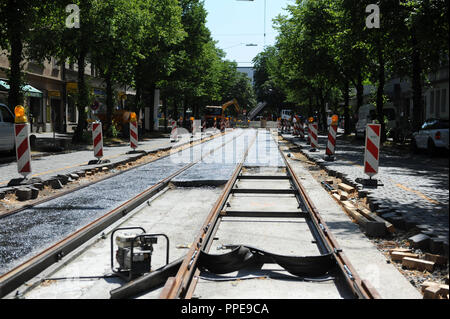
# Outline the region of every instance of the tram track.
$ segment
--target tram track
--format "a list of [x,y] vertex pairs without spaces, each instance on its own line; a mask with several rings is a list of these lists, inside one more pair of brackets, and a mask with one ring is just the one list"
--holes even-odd
[[[205,157],[213,153],[243,134],[241,131],[238,135],[234,131],[233,137],[203,154],[202,148],[199,158],[184,165],[173,173],[154,184],[137,195],[99,217],[62,239],[41,251],[19,265],[8,271],[0,276],[0,298],[6,295],[56,262],[57,262],[84,243],[97,234],[132,211],[153,196],[168,186],[172,179],[178,176],[200,162]],[[117,173],[95,182],[93,184],[97,184],[128,172],[136,170],[152,163],[161,161],[186,149],[182,149],[175,153],[170,153],[150,163],[145,163],[122,172]],[[55,199],[65,198],[64,196],[86,188],[92,184],[89,184],[64,193],[35,204],[33,207],[50,202]],[[26,209],[30,209],[30,206],[28,206],[13,213],[16,214],[21,213]],[[204,142],[208,142],[214,139],[215,136],[211,139]],[[225,134],[218,134],[221,136]]]
[[[196,222],[189,222],[188,236],[183,234],[181,243],[188,243],[186,253],[176,252],[173,260],[163,260],[156,254],[156,265],[163,266],[130,281],[115,281],[115,289],[109,291],[111,298],[116,299],[143,296],[162,299],[235,298],[350,298],[373,299],[380,297],[368,282],[360,278],[329,230],[301,182],[301,176],[296,175],[281,144],[275,143],[274,137],[266,131],[235,136],[231,141],[240,136],[239,158],[234,158],[231,177],[222,189],[216,189],[207,207],[201,208],[203,214],[196,216]],[[182,209],[172,213],[171,205],[159,212],[171,210],[170,216],[180,220],[171,227],[154,225],[146,216],[153,216],[153,211],[142,206],[148,198],[162,196],[155,208],[168,199],[174,201],[187,190],[169,190],[169,182],[202,160],[202,166],[196,166],[197,171],[209,166],[207,157],[226,145],[229,141],[213,149],[196,161],[186,166],[110,212],[106,215],[42,252],[39,256],[16,268],[7,276],[0,277],[0,296],[14,297],[12,292],[16,289],[27,296],[38,297],[42,293],[50,292],[44,281],[59,281],[74,278],[75,282],[61,291],[69,292],[78,287],[77,280],[98,278],[104,291],[99,295],[105,297],[108,287],[100,282],[116,276],[112,258],[114,234],[107,229],[140,225],[139,220],[158,233],[165,232],[172,243],[173,238],[181,239],[174,233],[186,227]],[[91,272],[82,272],[80,277],[72,277],[74,267],[85,268],[83,260],[73,260],[80,254],[91,256],[89,263],[105,263],[105,245],[106,233],[110,233],[112,274],[102,272],[97,276]],[[102,231],[106,232],[95,249],[89,239],[99,235]],[[278,157],[279,161],[261,165],[258,156],[265,160]],[[85,242],[89,245],[81,250],[76,248]],[[48,267],[66,256],[60,264]],[[251,136],[250,144],[241,142]],[[220,154],[211,156],[220,160]],[[169,215],[164,220],[171,220]]]
[[[221,287],[222,282],[251,279],[286,277],[291,280],[319,282],[335,279],[329,274],[336,274],[340,278],[334,282],[344,287],[339,288],[347,291],[347,297],[366,299],[376,299],[380,297],[376,290],[366,281],[361,279],[336,241],[293,170],[279,144],[278,150],[282,156],[286,171],[282,174],[254,174],[246,172],[254,169],[244,165],[250,145],[201,228],[175,276],[168,278],[160,295],[160,299],[190,299],[201,295],[207,298],[216,295],[224,298],[231,286]],[[286,254],[282,255],[281,239],[274,252],[270,252],[244,244],[234,242],[241,237],[249,241],[267,243],[268,231],[264,230],[259,234],[253,230],[263,223],[261,219],[269,220],[274,219],[280,232],[274,235],[282,238],[283,230],[288,231],[289,227],[280,226],[284,222],[301,225],[296,221],[305,220],[308,227],[302,231],[310,230],[314,247],[307,247],[300,255]],[[277,272],[263,270],[263,264],[276,264]],[[211,251],[214,245],[219,250],[225,249],[231,251],[224,254],[217,254]],[[215,242],[223,238],[234,241],[230,244],[220,245]],[[254,298],[254,286],[250,296],[243,294],[241,298]],[[289,187],[283,188],[277,184],[289,181]],[[229,298],[235,298],[240,293],[235,290]],[[250,239],[252,231],[260,238]],[[270,201],[269,196],[275,196],[275,204]],[[206,281],[215,283],[214,289]],[[233,227],[226,225],[235,221]],[[251,275],[242,276],[241,271]],[[267,286],[262,285],[263,289],[271,289]],[[264,205],[275,209],[265,209]],[[311,255],[312,250],[319,253]],[[252,196],[258,197],[252,202]],[[244,196],[244,199],[239,200],[239,196]],[[253,207],[249,207],[248,202],[252,203]],[[291,201],[294,196],[297,202]]]

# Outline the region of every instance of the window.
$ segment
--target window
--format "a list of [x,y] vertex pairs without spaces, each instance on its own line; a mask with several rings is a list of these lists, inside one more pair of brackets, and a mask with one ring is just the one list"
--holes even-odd
[[0,114],[3,119],[3,123],[4,122],[14,123],[14,119],[11,113],[4,106],[0,106]]

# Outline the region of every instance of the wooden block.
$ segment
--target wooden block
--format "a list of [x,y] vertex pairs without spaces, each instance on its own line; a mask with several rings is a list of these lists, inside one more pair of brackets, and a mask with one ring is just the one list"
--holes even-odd
[[439,283],[428,281],[426,281],[421,284],[421,290],[423,294],[425,290],[425,289],[431,286],[436,287],[440,286]]
[[363,215],[359,214],[355,207],[353,205],[353,207],[349,205],[344,205],[344,208],[349,215],[354,219],[355,219],[357,223],[361,225],[365,228],[368,222],[369,222]]
[[439,298],[439,294],[440,288],[439,286],[428,286],[424,291],[423,299],[437,299]]
[[349,195],[348,193],[344,191],[340,191],[340,200],[347,200],[349,199]]
[[334,183],[333,179],[327,179],[324,181],[328,184],[330,184],[330,185]]
[[389,249],[389,253],[392,254],[394,252],[412,252],[412,250],[407,248],[392,248],[394,249]]
[[425,255],[425,260],[435,262],[435,264],[440,265],[446,265],[448,262],[448,257],[427,253]]
[[440,290],[439,293],[440,294],[444,296],[449,294],[449,285],[447,284],[448,285],[444,284],[440,284],[442,285],[439,285]]
[[385,224],[386,228],[389,232],[393,233],[395,232],[395,228],[392,224],[381,217],[373,213],[369,210],[364,208],[360,209],[357,210],[368,219],[371,220],[379,222]]
[[340,183],[339,185],[338,183],[338,188],[343,190],[348,193],[352,193],[356,191],[355,188],[344,183]]
[[435,269],[434,268],[435,263],[430,261],[423,260],[409,257],[404,257],[402,260],[402,266],[403,266],[409,269],[413,269],[422,270],[420,271],[426,270],[431,272]]
[[400,252],[396,251],[391,253],[391,259],[394,261],[402,261],[402,260],[404,257],[419,258],[419,256],[420,255],[409,252]]

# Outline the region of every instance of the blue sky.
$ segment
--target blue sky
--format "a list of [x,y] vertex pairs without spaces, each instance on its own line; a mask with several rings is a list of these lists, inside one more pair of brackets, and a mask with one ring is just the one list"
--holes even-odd
[[[256,55],[263,50],[264,44],[264,0],[245,1],[239,0],[204,0],[206,10],[208,11],[207,26],[211,31],[213,39],[219,42],[217,45],[227,53],[226,59],[238,62],[238,66],[252,66],[251,62]],[[266,45],[274,45],[277,32],[273,28],[273,19],[280,14],[286,14],[285,8],[290,4],[295,4],[294,0],[266,0]],[[256,44],[259,46],[247,46],[244,44]]]

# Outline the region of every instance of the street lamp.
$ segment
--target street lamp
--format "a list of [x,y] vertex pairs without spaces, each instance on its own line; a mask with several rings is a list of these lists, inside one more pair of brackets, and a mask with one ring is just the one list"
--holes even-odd
[[[266,0],[264,0],[264,49],[266,46]],[[252,2],[256,0],[235,0],[238,1],[243,1]]]

